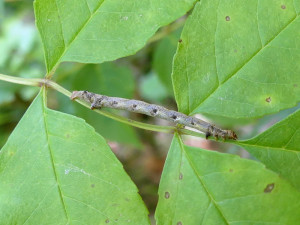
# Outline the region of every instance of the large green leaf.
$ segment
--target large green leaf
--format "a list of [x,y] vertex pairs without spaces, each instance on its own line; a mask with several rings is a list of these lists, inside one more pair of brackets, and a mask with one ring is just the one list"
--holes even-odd
[[173,79],[175,95],[180,111],[189,114],[201,113],[236,118],[253,118],[276,112],[280,110],[294,106],[300,99],[300,20],[299,16],[300,10],[300,0],[266,0],[262,1],[234,0],[202,0],[196,6],[191,16],[185,25],[174,62],[173,71]]
[[42,93],[40,93],[30,107],[18,125],[1,151],[0,158],[0,218],[1,224],[73,224],[104,224],[108,223],[129,224],[149,224],[146,208],[137,192],[136,187],[124,171],[121,164],[113,154],[103,138],[81,119],[65,114],[51,110],[45,107]]
[[197,225],[201,224],[210,225],[222,224],[247,225],[266,225],[275,224],[294,225],[299,223],[300,219],[300,209],[299,204],[300,198],[300,194],[295,188],[272,171],[266,169],[263,164],[250,160],[242,159],[237,156],[199,149],[183,145],[178,135],[175,135],[164,168],[159,189],[159,201],[156,213],[156,218],[159,225],[171,224],[174,225]]
[[300,109],[285,119],[278,123],[273,126],[266,131],[254,138],[246,141],[237,142],[237,144],[243,147],[258,159],[264,163],[268,168],[279,173],[283,177],[290,181],[299,191],[300,189]]
[[34,4],[35,8],[36,22],[44,45],[47,68],[49,72],[61,61],[75,61],[89,63],[99,63],[105,61],[112,60],[135,53],[138,50],[145,45],[146,41],[155,33],[158,28],[171,22],[186,13],[193,5],[195,0],[174,1],[172,0],[95,0],[74,0],[70,1],[62,0],[36,0]]

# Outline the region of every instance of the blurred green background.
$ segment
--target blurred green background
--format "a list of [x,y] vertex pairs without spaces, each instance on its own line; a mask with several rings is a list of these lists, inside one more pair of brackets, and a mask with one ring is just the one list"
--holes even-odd
[[[156,35],[149,40],[148,44],[135,55],[117,60],[117,61],[100,64],[62,63],[54,75],[53,80],[69,90],[88,90],[106,95],[138,99],[149,102],[162,105],[170,109],[176,110],[176,104],[174,98],[171,78],[172,62],[183,25],[187,16],[184,16],[173,23],[159,30]],[[53,109],[72,114],[84,119],[102,135],[106,138],[113,151],[123,164],[125,169],[139,188],[141,194],[148,207],[149,211],[153,213],[156,206],[158,185],[164,162],[172,137],[172,135],[141,130],[106,118],[70,100],[59,93],[49,90],[48,106]],[[0,73],[10,75],[31,78],[44,77],[46,72],[44,62],[42,43],[34,23],[34,16],[32,1],[16,1],[10,0],[0,1]],[[0,149],[4,144],[37,93],[38,88],[12,84],[0,81]],[[299,106],[283,111],[277,114],[254,120],[230,120],[223,118],[202,117],[218,125],[236,130],[241,139],[253,137],[296,110]],[[236,154],[248,158],[252,158],[247,152],[235,146],[223,143],[219,143],[191,137],[185,137],[186,144],[207,149]],[[122,111],[113,111],[119,114],[140,121],[161,125],[171,125],[164,121]]]

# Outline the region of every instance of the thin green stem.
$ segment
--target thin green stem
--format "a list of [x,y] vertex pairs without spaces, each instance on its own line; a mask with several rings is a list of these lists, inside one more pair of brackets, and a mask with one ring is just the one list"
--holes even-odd
[[182,17],[184,18],[181,18],[175,22],[166,27],[165,27],[161,29],[152,37],[148,40],[147,44],[149,44],[157,41],[164,38],[165,37],[169,35],[169,34],[183,26],[186,20],[186,17]]
[[[70,98],[72,93],[66,89],[54,82],[50,80],[41,78],[32,79],[24,78],[17,77],[0,74],[0,80],[6,81],[8,82],[26,85],[33,86],[37,86],[39,87],[44,86],[49,87],[57,91]],[[168,126],[161,126],[148,124],[129,119],[104,110],[93,110],[96,112],[102,115],[120,122],[136,127],[147,130],[168,133],[172,133],[177,129],[176,127]],[[85,102],[81,100],[77,99],[76,100],[77,102],[84,106],[88,108],[90,108],[90,106]]]
[[44,83],[43,79],[35,78],[36,79],[23,78],[11,76],[6,75],[2,74],[0,74],[0,80],[7,81],[7,82],[19,84],[31,86],[40,86]]
[[[151,131],[170,133],[178,132],[183,135],[189,135],[198,137],[205,138],[205,134],[186,129],[181,128],[172,126],[162,126],[154,125],[136,121],[128,118],[123,117],[107,111],[103,110],[99,110],[95,109],[94,111],[104,116],[123,123],[139,128]],[[31,86],[43,87],[41,86],[49,87],[57,91],[70,98],[72,94],[71,92],[54,82],[50,80],[41,78],[30,79],[11,76],[0,74],[0,80],[1,80],[13,83]],[[90,108],[90,105],[86,102],[79,99],[74,100],[87,108]]]

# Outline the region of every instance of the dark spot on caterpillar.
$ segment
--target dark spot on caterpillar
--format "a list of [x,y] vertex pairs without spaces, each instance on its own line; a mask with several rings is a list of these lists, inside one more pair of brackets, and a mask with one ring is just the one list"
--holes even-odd
[[267,97],[269,98],[266,98],[266,102],[270,103],[271,101],[271,97]]
[[172,115],[171,118],[175,120],[177,119],[177,116],[176,115]]
[[165,192],[165,198],[168,199],[170,198],[170,193],[169,192]]
[[230,17],[228,16],[225,17],[226,21],[230,21]]
[[158,110],[154,108],[153,110],[152,110],[154,114],[156,114]]
[[94,188],[95,186],[95,184],[91,184],[91,187]]
[[177,42],[182,43],[182,39],[178,39],[180,40]]
[[194,121],[191,121],[191,125],[195,125]]
[[111,220],[107,219],[106,218],[105,223],[109,223],[110,221]]
[[180,220],[178,223],[177,221],[177,225],[182,225],[182,222]]
[[285,5],[281,5],[282,10],[283,9],[286,9],[286,6]]
[[264,190],[264,193],[270,193],[274,188],[275,184],[273,183],[269,184],[268,184]]
[[117,105],[119,103],[117,101],[113,101],[113,105]]
[[135,108],[138,106],[135,104],[134,103],[132,107]]

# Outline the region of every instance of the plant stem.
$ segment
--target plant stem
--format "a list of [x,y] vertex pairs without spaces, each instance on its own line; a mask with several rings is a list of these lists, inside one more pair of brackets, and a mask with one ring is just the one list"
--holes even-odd
[[[62,87],[56,83],[50,80],[41,78],[32,79],[24,78],[17,77],[0,74],[0,80],[1,80],[13,83],[26,85],[31,86],[35,86],[39,87],[44,86],[49,87],[57,91],[70,98],[72,93],[66,89]],[[172,133],[177,129],[176,127],[168,126],[161,126],[148,124],[132,120],[115,114],[107,111],[101,110],[93,110],[96,112],[102,115],[120,122],[136,127],[147,130],[168,133]],[[88,108],[90,108],[90,106],[85,102],[81,100],[77,99],[76,101],[82,105]]]
[[31,86],[41,86],[41,80],[43,85],[44,82],[43,79],[36,78],[36,79],[23,78],[11,76],[6,75],[2,74],[0,74],[0,80],[7,81],[7,82],[19,84]]
[[169,35],[169,34],[183,26],[186,20],[186,16],[183,16],[183,17],[179,19],[173,23],[166,27],[162,28],[152,37],[148,40],[147,44],[150,44],[164,38],[165,37]]
[[[104,110],[99,110],[95,109],[94,111],[104,116],[123,123],[139,128],[151,131],[170,133],[178,132],[183,135],[189,135],[198,137],[205,138],[205,134],[186,129],[181,128],[173,126],[162,126],[154,125],[136,121],[131,119],[126,118]],[[70,98],[72,94],[71,92],[54,82],[50,80],[42,78],[35,78],[33,79],[17,77],[0,74],[0,80],[1,80],[13,83],[31,86],[42,87],[42,86],[49,87],[57,91]],[[88,108],[91,106],[86,102],[77,98],[75,101]],[[212,139],[211,137],[208,139]]]

